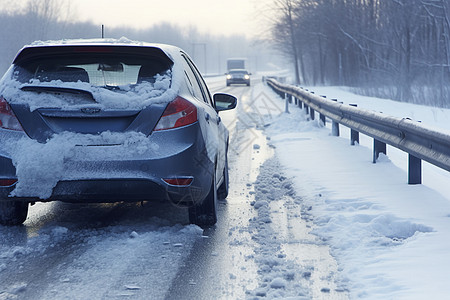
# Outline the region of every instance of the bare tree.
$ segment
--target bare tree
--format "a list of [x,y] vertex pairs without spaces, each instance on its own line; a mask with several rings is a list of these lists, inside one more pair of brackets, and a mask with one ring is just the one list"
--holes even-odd
[[299,52],[298,48],[299,44],[297,40],[296,25],[295,0],[275,0],[270,10],[276,12],[275,17],[269,19],[272,25],[272,33],[271,38],[274,43],[279,45],[282,52],[287,55],[290,56],[294,66],[295,78],[295,83],[300,85],[299,60]]
[[450,79],[450,1],[445,0],[278,0],[271,28],[272,35],[270,39],[278,45],[279,49],[299,62],[302,81],[311,80],[316,84],[342,84],[354,87],[366,93],[394,98],[404,101],[422,102],[431,100],[434,104],[442,106],[450,101],[450,89],[446,84]]

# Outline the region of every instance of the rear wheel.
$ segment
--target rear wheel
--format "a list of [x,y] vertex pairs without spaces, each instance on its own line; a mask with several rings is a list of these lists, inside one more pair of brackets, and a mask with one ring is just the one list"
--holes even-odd
[[221,200],[225,199],[228,195],[229,187],[229,180],[228,165],[228,161],[226,157],[223,173],[223,178],[224,178],[222,183],[219,187],[217,191],[218,195],[218,198]]
[[0,225],[20,225],[26,220],[28,212],[28,203],[20,201],[0,201]]
[[214,174],[213,177],[210,190],[208,194],[204,200],[200,205],[196,205],[189,208],[189,219],[190,223],[195,224],[201,226],[210,226],[214,225],[217,221],[217,190],[215,178],[215,172],[213,171]]

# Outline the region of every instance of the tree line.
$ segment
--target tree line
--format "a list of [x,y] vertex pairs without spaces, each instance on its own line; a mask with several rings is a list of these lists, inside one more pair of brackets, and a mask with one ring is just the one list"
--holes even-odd
[[[88,38],[101,38],[101,24],[95,24],[91,22],[76,22],[76,3],[68,0],[54,0],[22,1],[22,6],[18,0],[0,0],[0,4],[3,8],[0,12],[0,19],[3,23],[0,27],[0,74],[4,73],[10,65],[16,54],[23,46],[38,40],[42,41],[51,40]],[[240,34],[230,35],[215,35],[206,33],[193,26],[180,26],[168,23],[160,23],[156,24],[149,24],[149,28],[137,29],[129,27],[105,27],[105,38],[116,38],[127,37],[128,39],[154,43],[164,43],[178,46],[187,52],[196,63],[202,73],[217,73],[222,74],[226,72],[226,59],[230,57],[247,57],[249,64],[249,68],[254,72],[265,69],[269,63],[279,59],[278,55],[266,50],[265,47]],[[4,9],[8,7],[12,9]]]
[[273,6],[276,16],[272,18],[270,40],[274,42],[283,53],[289,57],[295,70],[295,82],[304,85],[345,85],[367,95],[386,97],[404,101],[450,107],[450,0],[275,0]]

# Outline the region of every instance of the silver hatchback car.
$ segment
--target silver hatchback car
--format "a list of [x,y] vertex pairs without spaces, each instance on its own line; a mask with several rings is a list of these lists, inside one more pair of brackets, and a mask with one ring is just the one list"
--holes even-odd
[[20,50],[9,69],[0,82],[0,225],[18,225],[26,220],[29,204],[38,201],[93,202],[148,201],[166,199],[177,205],[189,207],[189,222],[200,225],[213,225],[217,219],[217,199],[226,197],[228,192],[228,168],[227,164],[228,132],[217,113],[236,107],[236,97],[219,93],[212,97],[199,71],[186,53],[177,47],[120,40],[80,40],[33,44]]
[[250,77],[251,73],[244,69],[231,69],[226,75],[226,85],[229,86],[232,84],[245,84],[250,87]]

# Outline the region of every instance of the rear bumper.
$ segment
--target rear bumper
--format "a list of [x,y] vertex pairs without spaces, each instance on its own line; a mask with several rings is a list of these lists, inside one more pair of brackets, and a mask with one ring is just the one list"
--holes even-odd
[[[0,187],[0,200],[43,201],[60,201],[76,203],[95,202],[141,201],[168,200],[178,205],[186,206],[201,203],[208,193],[210,188],[214,166],[202,137],[199,124],[197,123],[183,128],[161,132],[155,132],[148,138],[156,145],[155,149],[141,153],[114,155],[103,160],[92,159],[88,157],[98,158],[96,151],[105,151],[105,147],[83,147],[78,154],[67,159],[64,163],[64,173],[53,188],[50,196],[43,199],[38,195],[32,195],[33,187],[26,187],[27,193],[22,194],[18,193],[18,197],[10,197],[10,193],[15,189],[15,185],[7,187]],[[0,154],[0,166],[6,166],[0,170],[0,178],[12,178],[16,177],[15,169],[10,158],[4,156]],[[162,179],[192,177],[192,181],[189,185],[175,186],[167,183]],[[111,147],[111,152],[116,152],[121,149]]]
[[13,201],[35,202],[39,201],[43,202],[58,201],[73,203],[103,203],[126,202],[151,201],[167,200],[176,205],[188,207],[200,202],[206,196],[210,186],[194,184],[187,186],[173,186],[166,184],[161,184],[155,181],[144,179],[134,179],[124,178],[122,179],[99,179],[85,180],[59,181],[53,189],[52,196],[46,199],[41,199],[37,197],[9,197],[10,193],[14,190],[15,186],[5,187],[0,188],[0,201]]
[[53,196],[48,200],[56,200],[75,203],[83,202],[94,203],[107,203],[123,201],[125,202],[148,201],[166,200],[170,201],[174,204],[182,206],[191,206],[203,197],[204,190],[208,188],[194,183],[188,186],[172,186],[164,183],[160,183],[156,180],[142,179],[133,179],[125,178],[123,179],[107,179],[64,181],[60,181],[53,190]]

